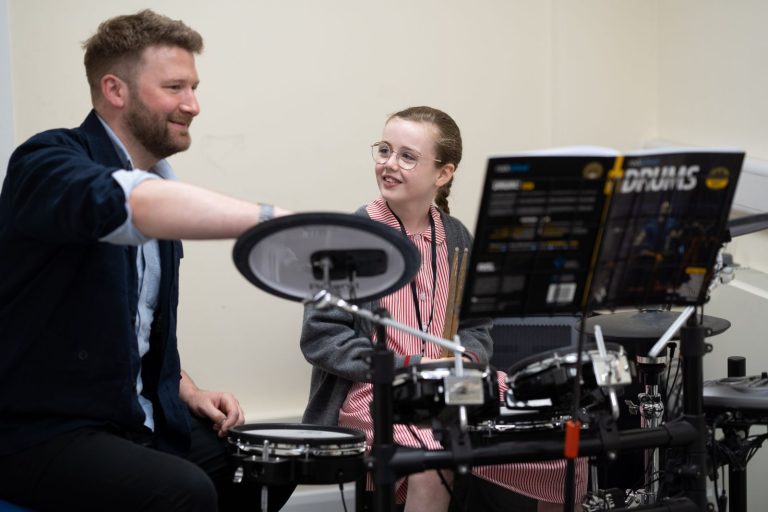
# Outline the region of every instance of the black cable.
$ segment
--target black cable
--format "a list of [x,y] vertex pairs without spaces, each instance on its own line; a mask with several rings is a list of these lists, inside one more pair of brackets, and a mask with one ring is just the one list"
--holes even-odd
[[[677,390],[678,380],[681,373],[681,367],[682,363],[678,357],[675,367],[675,376],[674,374],[672,385],[667,394],[667,402],[665,406],[665,412],[669,421],[670,416],[666,411],[674,412],[678,412],[680,405],[680,395],[683,390]],[[680,415],[676,415],[671,419],[676,419]],[[674,409],[672,406],[672,401],[674,397]]]
[[672,364],[675,361],[674,356],[677,346],[675,342],[671,342],[667,345],[669,348],[667,363],[667,370],[663,388],[663,390],[666,395],[665,405],[663,413],[663,422],[669,421],[669,415],[668,410],[670,405],[671,395],[674,390],[669,387]]
[[[343,507],[344,512],[348,512],[348,511],[345,499],[343,484],[343,480],[340,479],[339,482],[338,481],[341,497],[341,499]],[[339,476],[341,477],[341,473]]]
[[[725,419],[723,415],[719,415],[714,421],[711,431],[711,438],[712,464],[714,471],[713,479],[714,485],[714,494],[716,499],[716,503],[719,512],[726,512],[722,509],[719,497],[720,495],[718,491],[718,482],[720,469],[718,463],[718,451],[717,446],[716,431],[720,422]],[[722,486],[724,495],[725,489],[724,475],[723,477]]]
[[745,439],[748,443],[748,455],[745,462],[749,462],[753,457],[757,451],[768,438],[768,433],[764,434],[749,436]]
[[[768,437],[768,433],[764,434],[748,436],[742,439],[734,436],[724,431],[724,438],[720,442],[716,438],[716,428],[728,429],[728,421],[733,418],[732,413],[727,412],[720,415],[714,420],[712,430],[712,443],[711,447],[714,472],[714,489],[719,512],[724,512],[727,504],[727,496],[725,492],[725,478],[719,479],[719,468],[727,465],[731,468],[745,471],[748,463]],[[729,445],[729,439],[736,439],[732,449]],[[721,480],[722,489],[718,490],[717,480]]]
[[671,369],[673,360],[674,359],[670,356],[668,360],[667,369],[666,375],[664,381],[664,392],[666,396],[664,402],[665,404],[663,421],[665,422],[668,421],[668,407],[670,403],[670,396],[672,391],[669,386],[670,382]]

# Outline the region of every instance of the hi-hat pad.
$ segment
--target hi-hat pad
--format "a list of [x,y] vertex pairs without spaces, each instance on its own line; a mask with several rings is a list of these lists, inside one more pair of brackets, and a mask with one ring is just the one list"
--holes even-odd
[[[600,325],[604,338],[611,341],[618,342],[649,341],[659,339],[678,317],[679,313],[674,311],[647,309],[649,310],[625,311],[599,315],[586,319],[584,332],[594,336],[594,325]],[[706,329],[705,336],[713,336],[721,333],[730,327],[730,322],[721,318],[704,315],[701,325]],[[676,333],[673,339],[680,337]],[[581,330],[580,326],[576,327]]]
[[325,212],[288,215],[258,224],[240,236],[234,247],[233,256],[236,267],[251,283],[273,295],[297,301],[306,299],[323,289],[349,301],[364,301],[377,299],[399,289],[411,281],[418,271],[421,259],[418,248],[399,232],[383,224],[357,215]]
[[727,227],[731,236],[732,237],[740,236],[763,230],[768,229],[768,212],[760,214],[728,220]]

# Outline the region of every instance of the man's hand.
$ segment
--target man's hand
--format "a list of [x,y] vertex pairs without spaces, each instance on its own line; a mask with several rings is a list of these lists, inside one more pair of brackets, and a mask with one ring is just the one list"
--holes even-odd
[[199,389],[187,374],[182,369],[180,385],[180,396],[194,415],[210,419],[219,437],[225,437],[231,427],[243,424],[245,420],[243,411],[238,401],[233,394],[226,392],[207,391]]

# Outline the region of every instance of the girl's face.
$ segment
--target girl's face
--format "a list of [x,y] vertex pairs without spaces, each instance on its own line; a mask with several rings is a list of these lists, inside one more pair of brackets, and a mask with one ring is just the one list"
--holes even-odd
[[[444,164],[436,161],[435,127],[430,123],[416,122],[393,117],[384,127],[380,147],[384,149],[379,154],[386,154],[389,146],[389,158],[383,163],[376,163],[375,168],[377,182],[381,195],[391,205],[413,205],[424,204],[426,209],[432,203],[439,188],[450,180],[455,169],[454,164]],[[400,167],[400,162],[412,163],[416,160],[415,167],[406,171]]]

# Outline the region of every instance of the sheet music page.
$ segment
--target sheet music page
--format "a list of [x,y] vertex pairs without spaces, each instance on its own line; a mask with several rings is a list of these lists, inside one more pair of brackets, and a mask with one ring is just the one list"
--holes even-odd
[[568,314],[622,306],[641,307],[660,304],[687,305],[703,304],[718,252],[724,242],[725,225],[745,153],[734,149],[673,148],[622,153],[612,149],[592,146],[577,146],[502,154],[489,158],[467,282],[461,308],[461,318],[479,316],[493,317]]

